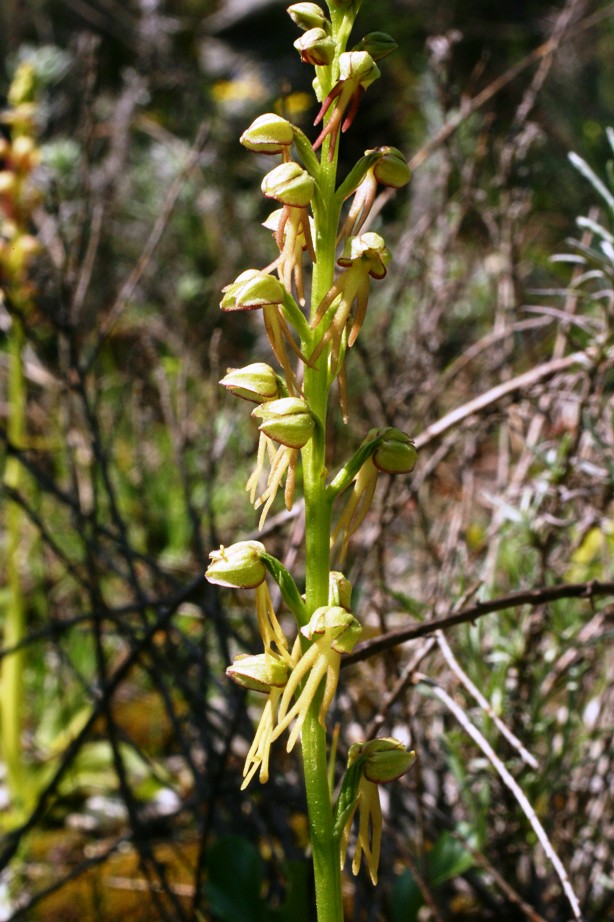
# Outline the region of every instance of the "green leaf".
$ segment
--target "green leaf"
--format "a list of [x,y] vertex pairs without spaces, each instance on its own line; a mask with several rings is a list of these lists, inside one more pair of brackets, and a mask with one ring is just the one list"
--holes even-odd
[[312,332],[302,311],[290,293],[284,288],[283,307],[283,312],[286,318],[298,334],[304,346],[310,346],[313,338]]
[[287,876],[286,897],[281,907],[269,909],[267,918],[268,922],[310,922],[311,917],[311,865],[305,861],[289,861],[283,866]]
[[446,831],[437,840],[428,857],[429,877],[430,883],[436,887],[451,879],[460,875],[473,866],[474,862],[472,855],[451,833]]
[[297,620],[299,626],[303,626],[307,624],[309,620],[304,602],[292,577],[288,570],[284,567],[278,559],[264,552],[260,558],[279,587],[284,601]]
[[610,209],[614,212],[614,198],[612,195],[585,160],[573,152],[568,155],[572,164],[591,184],[596,191],[603,199]]
[[389,590],[391,596],[404,611],[410,614],[420,621],[423,621],[425,612],[427,608],[425,604],[414,598],[398,590]]
[[359,159],[346,178],[336,191],[335,195],[340,203],[350,196],[358,187],[364,178],[367,172],[374,162],[381,158],[381,153],[375,150]]
[[344,828],[351,813],[354,808],[358,794],[358,787],[363,771],[363,766],[365,759],[361,757],[356,760],[346,771],[335,807],[334,814],[334,826],[333,833],[339,839],[341,838]]
[[[451,833],[446,831],[440,835],[431,851],[427,854],[427,874],[428,882],[431,887],[438,887],[449,880],[462,874],[473,866],[474,862],[470,853]],[[418,913],[424,902],[421,890],[410,870],[406,870],[396,878],[391,890],[390,922],[416,922]]]
[[307,137],[300,128],[292,125],[294,134],[294,142],[304,167],[316,181],[320,178],[320,165],[311,143]]
[[335,476],[327,488],[327,497],[332,501],[344,490],[351,484],[363,465],[375,451],[383,439],[383,435],[380,435],[372,440],[362,444],[352,457],[340,470]]
[[406,870],[397,877],[391,888],[390,901],[390,922],[416,922],[419,911],[424,903],[421,890],[410,870]]
[[207,861],[208,878],[206,888],[206,893],[211,911],[224,922],[266,922],[266,907],[261,898],[260,893],[264,870],[264,863],[256,847],[243,837],[237,836],[228,836],[214,843],[209,850]]

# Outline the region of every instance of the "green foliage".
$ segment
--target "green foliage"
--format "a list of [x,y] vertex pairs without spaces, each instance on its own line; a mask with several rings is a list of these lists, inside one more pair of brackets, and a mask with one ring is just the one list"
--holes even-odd
[[228,836],[212,845],[207,855],[207,877],[206,894],[212,913],[221,922],[235,922],[240,919],[244,922],[308,922],[311,918],[309,886],[309,868],[306,862],[284,862],[285,892],[281,906],[271,906],[263,894],[266,888],[265,864],[256,846],[240,836]]

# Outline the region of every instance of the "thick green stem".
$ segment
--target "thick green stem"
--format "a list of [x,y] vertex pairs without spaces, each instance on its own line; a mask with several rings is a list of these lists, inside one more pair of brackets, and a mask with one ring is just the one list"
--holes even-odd
[[[8,787],[18,814],[23,808],[26,788],[21,747],[21,738],[23,718],[23,686],[24,652],[20,650],[5,657],[2,666],[2,694],[0,698],[0,743],[7,770]],[[25,618],[21,567],[20,563],[23,537],[23,513],[17,503],[9,500],[6,506],[7,557],[6,574],[6,607],[4,619],[4,646],[9,649],[22,641],[25,633]],[[9,417],[7,426],[9,439],[12,447],[22,448],[25,425],[25,385],[23,369],[24,332],[20,320],[15,317],[10,338],[10,366],[8,388]],[[15,491],[19,488],[22,475],[21,463],[16,456],[10,455],[7,460],[4,479],[6,486]]]
[[[326,494],[326,423],[329,387],[327,361],[328,350],[324,349],[314,368],[305,369],[304,393],[310,408],[321,424],[303,452],[304,487],[306,518],[306,608],[309,615],[317,608],[328,604],[330,561],[331,504]],[[321,695],[315,697],[302,728],[302,743],[304,770],[313,858],[318,922],[343,922],[339,849],[333,826],[333,814],[328,779],[326,732],[319,723],[318,716]],[[321,155],[321,169],[317,199],[314,205],[316,232],[316,258],[312,286],[311,316],[314,316],[321,301],[331,286],[334,278],[335,244],[338,222],[338,208],[334,198],[337,164],[337,154],[328,162],[328,138]]]

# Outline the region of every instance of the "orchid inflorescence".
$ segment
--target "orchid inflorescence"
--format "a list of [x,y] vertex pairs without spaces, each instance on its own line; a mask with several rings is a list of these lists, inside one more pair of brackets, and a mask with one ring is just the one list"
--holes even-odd
[[[363,629],[351,609],[351,586],[343,574],[330,568],[330,552],[341,537],[340,562],[344,561],[351,538],[371,508],[379,473],[407,474],[415,467],[416,451],[410,437],[392,428],[371,430],[352,458],[330,479],[326,467],[326,402],[332,383],[338,381],[344,420],[349,416],[345,380],[345,354],[356,342],[366,318],[371,281],[384,278],[391,255],[381,235],[365,228],[379,187],[400,188],[410,180],[410,170],[401,151],[387,146],[369,149],[338,187],[335,181],[340,136],[352,126],[364,93],[381,74],[376,63],[397,47],[385,33],[370,33],[349,51],[346,44],[361,0],[328,0],[329,16],[317,3],[301,2],[288,7],[288,14],[303,33],[294,44],[303,62],[315,66],[314,88],[320,107],[314,123],[320,130],[312,144],[302,130],[274,112],[261,115],[241,134],[240,142],[250,151],[281,159],[262,179],[261,192],[277,206],[264,224],[272,232],[276,255],[264,269],[248,268],[223,290],[221,309],[227,312],[260,312],[278,371],[264,361],[228,370],[221,383],[230,393],[256,405],[251,412],[260,430],[256,466],[245,485],[254,508],[261,508],[260,531],[283,483],[286,508],[292,510],[299,466],[302,461],[306,516],[306,594],[302,595],[289,571],[257,541],[245,541],[213,551],[206,575],[211,583],[238,590],[254,590],[262,652],[236,655],[226,675],[246,690],[266,695],[265,707],[243,768],[243,789],[257,774],[262,784],[269,779],[271,746],[288,731],[287,748],[289,753],[306,731],[325,734],[327,715],[336,692],[342,659],[353,651]],[[382,820],[376,786],[406,773],[415,756],[397,740],[386,738],[353,745],[336,807],[330,811],[328,832],[343,863],[355,814],[360,814],[353,869],[356,874],[363,854],[374,884],[377,878]],[[298,625],[292,637],[283,629],[275,612],[269,587],[271,577]],[[347,491],[348,498],[333,528],[332,509],[338,496]],[[309,804],[311,781],[304,770]],[[310,310],[305,309],[310,280]],[[321,540],[323,522],[327,539]]]

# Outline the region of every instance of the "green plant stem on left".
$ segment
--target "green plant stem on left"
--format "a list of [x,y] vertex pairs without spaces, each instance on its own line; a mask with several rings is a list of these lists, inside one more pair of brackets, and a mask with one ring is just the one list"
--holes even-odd
[[[7,780],[17,819],[27,806],[28,788],[22,746],[25,650],[18,649],[4,656],[1,673],[2,691],[0,698],[0,744],[7,769]],[[22,448],[24,443],[26,410],[26,390],[23,357],[25,335],[21,319],[14,314],[9,343],[8,418],[7,430],[11,449],[6,462],[4,480],[6,487],[13,491],[19,491],[23,478],[23,469],[15,451]],[[6,582],[3,645],[8,650],[21,644],[25,636],[25,602],[23,590],[22,553],[24,514],[18,503],[9,498],[6,507]]]

